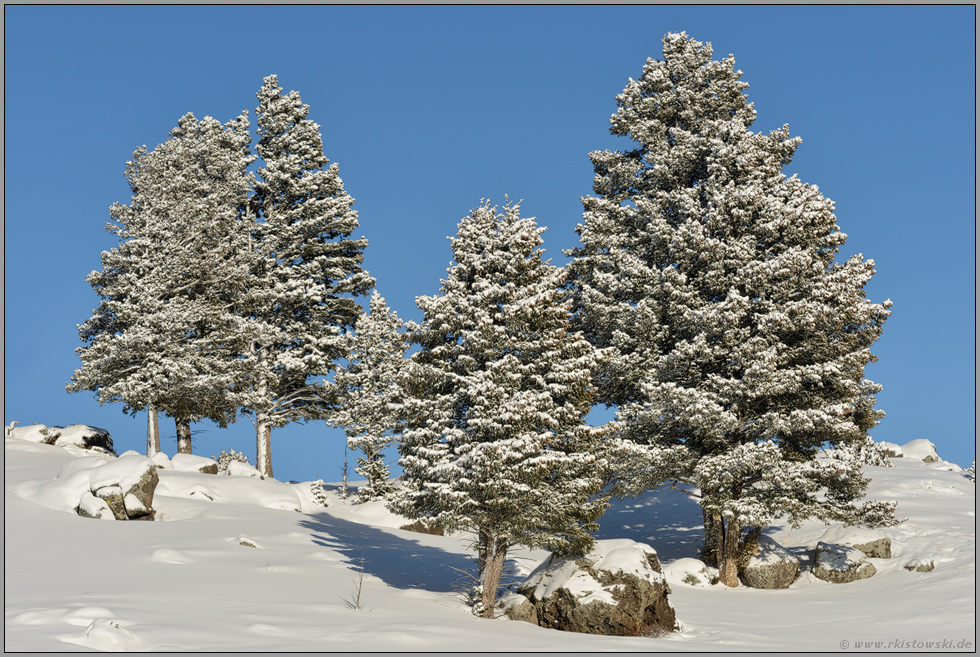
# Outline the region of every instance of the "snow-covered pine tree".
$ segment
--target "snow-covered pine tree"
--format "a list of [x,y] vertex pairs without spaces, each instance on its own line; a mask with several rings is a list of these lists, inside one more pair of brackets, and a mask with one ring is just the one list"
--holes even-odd
[[486,202],[461,221],[452,245],[454,257],[439,295],[416,298],[424,314],[423,325],[409,325],[410,340],[421,347],[408,362],[403,410],[407,424],[399,445],[403,486],[389,505],[394,511],[449,531],[463,529],[475,531],[482,601],[476,612],[490,618],[508,548],[518,544],[567,552],[582,552],[592,543],[591,533],[605,506],[599,494],[606,461],[601,453],[606,430],[589,427],[584,421],[593,401],[592,378],[603,356],[581,334],[570,331],[570,302],[564,298],[565,270],[542,260],[541,233],[533,218],[520,218],[518,205],[507,204],[502,213]]
[[[874,273],[874,262],[857,255],[839,263],[837,255],[847,236],[838,228],[833,203],[812,186],[781,173],[802,141],[789,135],[788,125],[767,134],[749,131],[756,115],[731,56],[714,62],[711,47],[680,33],[663,37],[663,61],[648,60],[639,80],[627,83],[611,121],[611,132],[637,142],[633,150],[592,152],[595,196],[584,197],[584,223],[577,227],[581,245],[571,251],[578,324],[598,347],[614,347],[617,353],[599,377],[601,401],[616,406],[634,457],[618,463],[617,490],[634,494],[673,478],[689,481],[701,488],[706,552],[715,556],[725,585],[737,584],[736,558],[743,525],[763,526],[774,515],[819,517],[854,523],[888,523],[888,505],[852,506],[867,487],[859,468],[816,462],[818,448],[862,441],[884,414],[873,406],[880,386],[864,378],[864,367],[875,359],[869,348],[881,333],[891,303],[871,304],[863,289]],[[829,493],[819,500],[813,494],[823,486]]]
[[367,480],[367,485],[358,489],[358,500],[366,501],[379,497],[385,497],[394,490],[384,452],[393,442],[400,426],[396,408],[401,396],[400,380],[408,344],[400,330],[403,324],[394,311],[389,310],[383,297],[376,290],[370,298],[369,311],[357,320],[347,365],[338,368],[333,382],[336,393],[337,410],[329,415],[328,424],[344,428],[349,448],[360,450],[364,457],[358,457],[355,472]]
[[359,225],[352,198],[345,192],[337,164],[330,164],[324,155],[319,126],[307,118],[309,110],[295,90],[284,95],[275,75],[266,77],[258,95],[257,123],[260,139],[255,148],[262,161],[253,202],[260,218],[253,239],[255,260],[249,277],[248,292],[238,311],[249,325],[250,345],[241,362],[249,383],[240,393],[241,405],[254,415],[257,440],[257,468],[266,476],[272,476],[271,430],[297,420],[326,417],[323,380],[310,381],[333,372],[337,360],[346,357],[346,334],[362,311],[353,296],[367,294],[375,282],[361,267],[367,240],[348,238]]
[[120,245],[102,254],[102,270],[92,272],[87,279],[102,299],[91,318],[78,328],[84,345],[76,350],[83,362],[66,388],[70,391],[94,390],[100,403],[124,401],[128,412],[148,409],[148,454],[160,450],[156,413],[161,409],[176,420],[179,452],[190,452],[190,423],[207,417],[222,425],[234,419],[236,408],[228,393],[236,366],[234,330],[240,323],[232,312],[235,297],[240,294],[249,268],[249,226],[246,207],[252,184],[249,123],[246,112],[224,126],[209,116],[198,122],[191,113],[182,117],[167,141],[149,152],[142,146],[127,163],[126,176],[133,194],[130,205],[111,205],[108,229],[119,237]]

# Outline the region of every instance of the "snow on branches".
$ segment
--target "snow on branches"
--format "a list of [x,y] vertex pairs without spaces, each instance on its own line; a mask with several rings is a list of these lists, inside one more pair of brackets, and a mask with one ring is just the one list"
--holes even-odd
[[367,480],[367,484],[358,489],[358,499],[362,501],[388,496],[394,489],[384,451],[395,439],[401,425],[398,414],[401,397],[401,381],[408,345],[401,331],[402,324],[397,315],[387,307],[385,300],[376,290],[370,298],[370,312],[359,317],[351,343],[347,366],[338,367],[332,386],[337,408],[328,418],[328,424],[345,429],[349,448],[361,451],[364,457],[358,457],[355,472]]
[[410,358],[402,412],[407,422],[399,449],[405,485],[391,506],[395,511],[449,530],[467,529],[476,531],[484,609],[492,610],[500,573],[508,547],[515,544],[579,553],[593,541],[589,533],[605,506],[599,494],[606,462],[600,449],[605,432],[583,423],[593,402],[592,378],[605,354],[568,327],[570,306],[563,293],[566,272],[542,259],[541,232],[533,218],[521,218],[517,204],[507,204],[502,210],[485,202],[461,221],[452,245],[454,259],[438,295],[416,299],[425,316],[421,325],[409,325],[409,338],[422,348]]
[[[592,152],[595,196],[585,197],[579,247],[569,251],[577,324],[596,345],[616,350],[600,374],[600,401],[616,405],[623,436],[641,449],[626,452],[614,482],[635,492],[658,485],[663,463],[682,468],[672,476],[702,481],[707,531],[726,532],[722,518],[734,519],[731,536],[738,541],[738,518],[762,521],[773,513],[834,515],[804,499],[833,477],[813,460],[822,444],[864,443],[866,434],[885,415],[873,406],[880,386],[863,378],[864,367],[875,359],[869,348],[881,333],[891,302],[876,304],[866,298],[864,288],[874,273],[874,263],[858,255],[839,261],[839,250],[846,239],[834,216],[834,204],[814,187],[782,173],[801,141],[784,126],[767,134],[749,131],[756,115],[732,56],[713,61],[711,47],[680,33],[663,37],[663,60],[648,60],[639,79],[630,80],[618,100],[610,131],[635,142],[634,150]],[[791,493],[760,500],[747,498],[760,471],[794,483]],[[862,487],[843,482],[831,499],[846,516],[845,506]],[[735,584],[734,558],[721,575],[726,584]],[[665,450],[683,450],[684,458],[665,456]]]

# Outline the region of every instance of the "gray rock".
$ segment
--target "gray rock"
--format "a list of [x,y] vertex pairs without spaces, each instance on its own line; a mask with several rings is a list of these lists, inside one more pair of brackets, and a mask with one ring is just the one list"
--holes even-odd
[[904,569],[915,572],[932,572],[935,568],[935,564],[932,559],[922,558],[917,558],[907,564]]
[[755,552],[749,559],[742,573],[743,582],[749,587],[761,589],[783,589],[789,587],[798,576],[800,564],[799,560],[782,546],[768,536],[761,536]]
[[866,556],[862,551],[856,548],[818,542],[814,554],[814,574],[817,578],[834,583],[847,583],[873,576],[876,572],[876,568],[865,560]]
[[128,520],[128,515],[125,508],[123,490],[117,485],[108,485],[91,492],[98,498],[104,500],[116,519],[119,520]]
[[132,520],[134,519],[147,520],[152,519],[154,512],[152,509],[144,505],[135,495],[130,494],[125,496],[123,500],[128,518]]
[[675,630],[675,613],[667,598],[670,592],[655,550],[649,546],[626,539],[597,541],[595,547],[583,558],[577,559],[552,556],[537,568],[518,588],[518,593],[528,598],[534,607],[538,625],[566,631],[621,636],[660,635]]
[[538,620],[536,610],[534,604],[525,596],[518,594],[509,594],[502,597],[498,602],[497,606],[504,611],[505,616],[512,620],[528,622],[538,626]]
[[114,519],[114,514],[106,501],[94,495],[89,491],[85,491],[80,498],[79,504],[76,510],[77,514],[82,517],[97,519]]
[[156,471],[156,467],[149,463],[143,472],[138,482],[133,485],[125,492],[124,497],[131,495],[135,497],[142,506],[147,509],[152,509],[152,505],[155,489],[159,482],[159,478]]
[[891,547],[891,540],[887,537],[883,537],[877,540],[864,543],[856,543],[851,546],[863,551],[866,556],[873,558],[892,558]]
[[155,513],[152,508],[154,492],[159,480],[156,467],[150,459],[132,454],[104,464],[95,469],[91,478],[91,491],[97,497],[105,500],[117,520],[139,519],[144,520],[153,520]]
[[57,446],[71,445],[85,449],[115,455],[112,438],[107,430],[86,425],[71,425],[67,427],[51,427],[46,430],[47,437],[43,442]]

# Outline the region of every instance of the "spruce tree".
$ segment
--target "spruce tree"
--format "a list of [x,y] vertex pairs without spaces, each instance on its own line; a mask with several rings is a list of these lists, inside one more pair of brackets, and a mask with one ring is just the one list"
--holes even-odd
[[308,118],[309,108],[295,91],[284,95],[275,75],[266,77],[258,95],[257,123],[259,139],[255,149],[262,162],[252,202],[259,219],[253,235],[253,262],[247,290],[237,309],[246,322],[249,346],[242,355],[243,384],[238,388],[241,405],[254,415],[257,440],[257,468],[266,476],[272,476],[271,429],[291,422],[325,417],[328,407],[322,378],[332,372],[338,359],[346,357],[346,335],[362,311],[354,296],[367,294],[375,282],[361,267],[367,239],[349,239],[358,224],[352,198],[345,192],[337,164],[330,164],[324,155],[319,126]]
[[595,195],[584,198],[584,223],[577,226],[581,246],[570,251],[577,324],[596,345],[615,348],[616,354],[598,377],[601,402],[615,406],[633,457],[619,461],[614,485],[620,493],[638,493],[674,478],[698,485],[705,519],[705,550],[729,586],[737,584],[737,556],[743,526],[761,528],[778,516],[876,524],[890,522],[891,507],[877,503],[854,506],[868,485],[858,467],[840,467],[817,459],[819,448],[861,442],[884,414],[873,406],[880,386],[864,378],[865,365],[876,360],[869,348],[880,335],[891,304],[869,302],[863,289],[874,273],[874,263],[858,254],[840,262],[838,254],[846,239],[834,216],[834,204],[815,187],[783,174],[800,142],[785,126],[768,134],[750,131],[756,114],[732,57],[712,61],[712,48],[681,33],[663,37],[663,61],[649,59],[639,80],[630,80],[618,100],[610,131],[635,141],[633,150],[592,152]]
[[367,484],[357,490],[360,502],[387,496],[394,490],[384,452],[395,439],[401,425],[396,409],[401,397],[400,382],[405,361],[404,357],[408,345],[401,331],[402,324],[397,315],[387,307],[385,300],[376,290],[370,298],[370,312],[357,320],[347,365],[338,368],[334,378],[337,410],[331,414],[328,421],[332,426],[345,428],[348,446],[361,452],[364,456],[358,457],[355,472],[367,480]]
[[92,390],[101,403],[123,401],[128,412],[148,409],[148,454],[160,449],[155,413],[161,409],[176,420],[179,452],[190,452],[190,423],[207,417],[223,425],[235,419],[236,407],[229,393],[235,367],[235,327],[241,324],[231,311],[248,272],[250,230],[246,208],[252,180],[246,169],[254,159],[249,153],[250,134],[247,113],[223,126],[209,116],[198,122],[192,114],[183,116],[166,141],[151,152],[141,146],[127,163],[126,176],[133,194],[130,205],[113,204],[107,229],[120,237],[120,245],[102,254],[102,270],[92,272],[87,280],[102,298],[92,317],[78,328],[84,345],[76,350],[83,362],[66,388],[72,392]]
[[490,618],[509,547],[517,544],[579,554],[588,548],[605,503],[599,494],[605,461],[600,452],[605,431],[587,426],[584,421],[593,401],[592,379],[603,356],[580,334],[570,330],[570,304],[563,292],[567,272],[542,259],[541,232],[533,218],[520,218],[518,205],[508,204],[501,213],[486,202],[459,223],[458,235],[451,240],[454,258],[439,294],[416,299],[425,316],[421,325],[409,325],[410,339],[421,347],[410,359],[402,412],[407,424],[399,446],[404,485],[390,507],[395,511],[449,531],[464,529],[475,532],[482,594],[476,612]]

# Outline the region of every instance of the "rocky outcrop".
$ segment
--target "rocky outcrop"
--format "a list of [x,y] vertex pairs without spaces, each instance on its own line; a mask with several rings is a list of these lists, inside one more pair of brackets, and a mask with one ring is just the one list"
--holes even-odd
[[503,611],[505,616],[512,620],[528,622],[537,626],[538,621],[535,607],[528,598],[523,595],[511,593],[504,596],[497,602],[497,607]]
[[91,469],[89,473],[89,490],[82,493],[76,512],[83,517],[105,518],[107,509],[116,520],[153,520],[155,513],[152,507],[154,492],[159,480],[154,463],[148,458],[136,455],[128,455]]
[[[627,539],[597,541],[589,554],[580,559],[552,556],[531,573],[518,588],[518,593],[527,598],[533,607],[537,624],[543,627],[575,632],[621,636],[658,635],[672,632],[675,628],[675,612],[668,599],[670,591],[655,550],[650,546]],[[531,617],[522,605],[511,602],[512,614]]]
[[856,548],[825,543],[821,541],[817,545],[814,554],[814,574],[817,578],[834,583],[847,583],[871,577],[877,572],[875,567],[866,561],[865,554]]
[[799,574],[800,562],[795,556],[768,536],[761,536],[754,553],[749,559],[741,574],[743,582],[749,587],[761,589],[783,589],[789,587]]
[[882,530],[859,527],[833,527],[826,532],[821,539],[825,543],[857,548],[863,552],[867,557],[888,559],[892,557],[891,544],[891,539],[883,534]]
[[112,439],[108,431],[100,428],[78,424],[65,427],[49,427],[39,424],[21,427],[16,426],[17,422],[13,422],[5,428],[5,436],[62,447],[72,446],[104,454],[115,455]]

